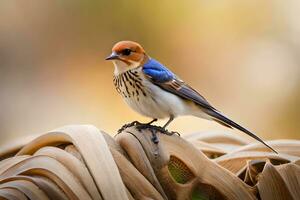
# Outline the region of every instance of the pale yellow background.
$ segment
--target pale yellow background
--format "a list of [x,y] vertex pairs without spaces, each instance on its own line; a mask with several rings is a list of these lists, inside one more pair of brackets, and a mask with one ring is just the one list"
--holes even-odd
[[[113,65],[103,60],[110,52],[112,45],[119,40],[133,40],[141,43],[149,54],[166,65],[206,97],[213,105],[236,121],[247,127],[265,139],[290,138],[300,139],[299,131],[300,123],[300,24],[299,16],[300,0],[228,0],[214,1],[204,0],[184,1],[164,0],[140,1],[127,1],[96,0],[92,1],[64,0],[1,0],[0,6],[0,144],[21,136],[37,133],[42,133],[66,124],[93,124],[113,135],[122,124],[135,120],[149,121],[127,108],[115,90],[112,81]],[[175,120],[170,129],[186,133],[211,130],[228,130],[215,123],[191,117],[183,117]]]

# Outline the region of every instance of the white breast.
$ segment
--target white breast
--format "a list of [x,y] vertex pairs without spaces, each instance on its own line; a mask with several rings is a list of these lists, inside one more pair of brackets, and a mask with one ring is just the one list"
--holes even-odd
[[[117,83],[117,80],[114,81],[118,91],[123,97],[125,101],[132,109],[141,114],[153,118],[168,118],[171,116],[186,115],[191,113],[191,106],[179,97],[170,93],[165,91],[159,87],[153,84],[148,80],[146,78],[141,71],[141,68],[137,68],[121,74],[115,77],[115,79],[119,79],[119,82],[124,80],[123,84]],[[131,79],[138,77],[140,83],[136,83]],[[132,73],[136,74],[136,77],[130,77],[130,75],[133,76]]]

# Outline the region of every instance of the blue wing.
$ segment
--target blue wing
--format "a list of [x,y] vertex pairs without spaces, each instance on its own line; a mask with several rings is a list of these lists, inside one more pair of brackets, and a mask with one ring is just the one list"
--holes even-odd
[[146,76],[152,83],[169,92],[176,95],[181,97],[187,100],[189,100],[203,107],[203,108],[217,110],[211,106],[203,96],[202,96],[188,85],[181,80],[167,68],[157,61],[151,58],[148,62],[143,65],[143,71]]
[[149,59],[149,61],[144,64],[143,67],[143,72],[155,83],[163,83],[171,80],[175,78],[176,78],[174,74],[160,63],[157,61],[153,59]]

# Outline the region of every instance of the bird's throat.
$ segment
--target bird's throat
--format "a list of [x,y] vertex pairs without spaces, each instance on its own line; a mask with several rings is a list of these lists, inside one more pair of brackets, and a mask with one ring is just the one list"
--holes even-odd
[[114,60],[113,63],[115,67],[114,74],[115,75],[117,76],[118,75],[132,69],[136,68],[140,66],[140,62],[133,62],[131,61],[129,65],[126,63],[122,61],[118,60]]

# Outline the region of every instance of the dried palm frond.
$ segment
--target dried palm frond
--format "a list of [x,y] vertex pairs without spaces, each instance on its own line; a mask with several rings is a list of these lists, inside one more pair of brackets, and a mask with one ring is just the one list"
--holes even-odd
[[170,199],[272,199],[300,199],[300,147],[300,142],[296,140],[268,141],[279,153],[278,155],[270,152],[258,144],[249,142],[228,133],[198,133],[186,136],[185,139],[175,135],[170,136],[157,132],[158,144],[152,143],[153,129],[147,129],[139,130],[134,127],[127,128],[113,138],[107,134],[90,125],[74,125],[60,128],[26,141],[18,142],[0,149],[0,199],[48,199],[59,200],[76,199],[85,200],[92,199],[97,200],[140,199],[144,200],[153,199],[157,200]]

